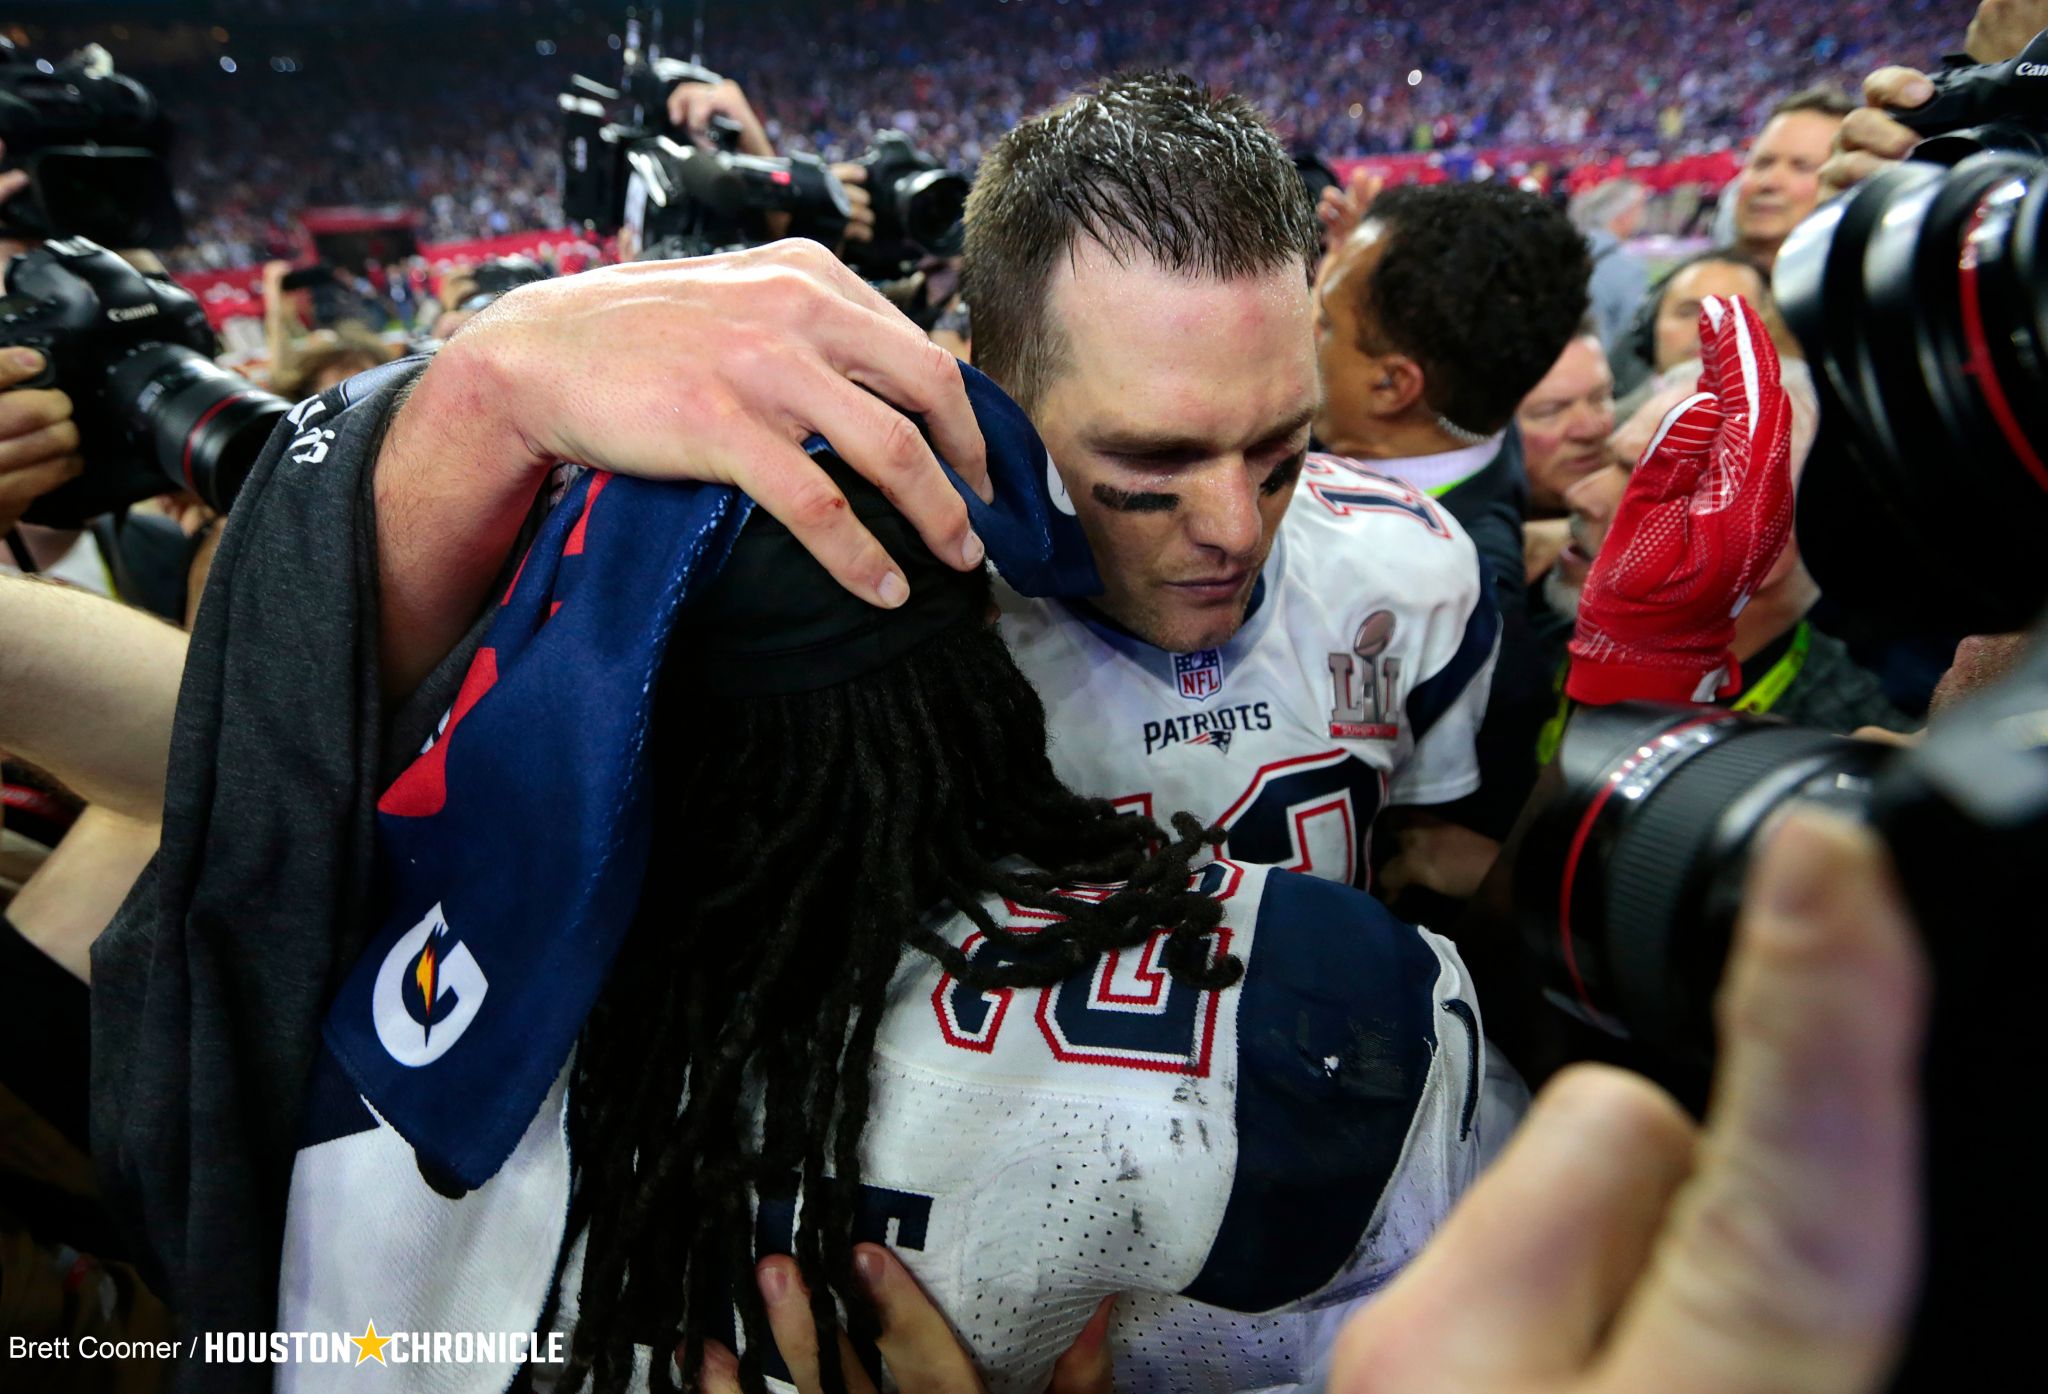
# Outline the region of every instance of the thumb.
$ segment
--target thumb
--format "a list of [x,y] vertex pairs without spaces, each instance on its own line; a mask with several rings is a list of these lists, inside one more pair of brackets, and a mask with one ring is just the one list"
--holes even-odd
[[1108,1331],[1116,1295],[1112,1294],[1101,1302],[1076,1340],[1055,1364],[1047,1394],[1113,1394],[1112,1356],[1108,1339]]
[[1870,831],[1835,816],[1794,810],[1767,840],[1755,864],[1719,1005],[1720,1060],[1699,1168],[1678,1195],[1645,1282],[1617,1323],[1610,1388],[1656,1388],[1671,1394],[1798,1389],[1810,1394],[1846,1394],[1876,1388],[1896,1349],[1913,1291],[1918,1243],[1918,1059],[1927,995],[1926,966],[1885,852]]

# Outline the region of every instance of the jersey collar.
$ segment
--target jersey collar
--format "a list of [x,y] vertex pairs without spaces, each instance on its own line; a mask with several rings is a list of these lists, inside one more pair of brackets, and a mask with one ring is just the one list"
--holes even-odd
[[1434,496],[1439,495],[1487,467],[1499,452],[1506,436],[1503,430],[1474,445],[1416,457],[1360,461],[1373,471],[1398,478]]
[[[1230,673],[1254,650],[1279,607],[1270,600],[1284,580],[1288,530],[1283,522],[1252,593],[1244,622],[1230,641],[1220,647],[1226,692],[1218,694],[1218,700],[1225,699]],[[1084,600],[1059,599],[1055,601],[1106,645],[1120,652],[1169,683],[1173,681],[1173,655],[1134,634]]]

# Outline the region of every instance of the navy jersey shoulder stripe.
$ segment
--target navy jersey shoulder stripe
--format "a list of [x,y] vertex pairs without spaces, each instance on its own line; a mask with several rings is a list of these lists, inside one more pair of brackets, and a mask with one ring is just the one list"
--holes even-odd
[[1226,1210],[1209,1255],[1184,1296],[1230,1310],[1259,1313],[1299,1300],[1325,1287],[1358,1248],[1403,1152],[1437,1045],[1433,1025],[1439,961],[1421,935],[1363,892],[1334,882],[1276,869],[1269,873],[1238,1003],[1237,1166]]
[[1467,621],[1458,649],[1438,672],[1414,686],[1407,700],[1406,710],[1414,741],[1420,741],[1467,688],[1493,654],[1501,633],[1501,617],[1494,598],[1493,578],[1486,562],[1480,559],[1477,603]]
[[378,1129],[378,1121],[330,1051],[323,1047],[317,1053],[308,1087],[299,1148],[304,1149],[340,1138]]

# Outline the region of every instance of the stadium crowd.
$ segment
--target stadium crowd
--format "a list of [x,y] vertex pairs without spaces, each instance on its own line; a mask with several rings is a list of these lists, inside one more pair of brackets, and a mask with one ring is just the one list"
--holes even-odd
[[[695,170],[710,119],[731,121],[741,157],[701,206],[618,189],[617,237],[576,236],[574,265],[515,237],[564,223],[560,84],[623,61],[612,16],[561,3],[225,0],[199,22],[132,5],[36,20],[0,64],[0,1284],[0,1391],[319,1389],[370,1358],[412,1391],[874,1391],[882,1363],[905,1394],[1186,1389],[1921,1394],[2004,1340],[2008,1277],[1978,1256],[2007,1209],[1973,1138],[2021,1058],[1939,987],[1998,934],[1971,895],[1930,896],[1944,872],[2010,889],[2042,850],[2031,529],[2048,524],[2027,296],[2048,164],[2015,154],[1908,164],[1937,54],[1966,50],[1993,84],[2048,47],[2048,0],[1603,4],[822,0],[708,6],[705,60],[733,80],[668,89],[644,170]],[[119,186],[67,204],[36,150],[31,56],[89,40],[162,98],[179,134],[169,169],[191,236],[166,256],[188,285],[241,286],[262,316],[216,343],[200,298],[170,279]],[[909,190],[845,164],[890,131],[974,176],[953,225],[910,237]],[[1739,173],[1678,241],[1645,237],[1652,160],[1726,151]],[[1930,252],[1893,264],[1955,276],[1942,235],[1969,239],[1960,281],[1824,282],[1819,249],[1879,227]],[[1302,158],[1552,150],[1555,165],[1407,182]],[[1909,568],[1930,453],[1955,455],[1934,487],[1979,518],[1965,566]],[[1854,355],[1883,313],[1931,325],[1966,300],[1956,354]],[[141,230],[96,248],[63,215]]]
[[[1931,66],[1969,15],[1966,0],[1810,5],[1788,0],[1608,4],[1569,0],[1509,9],[1480,0],[1325,3],[1321,0],[1196,0],[1172,5],[1123,0],[978,0],[971,4],[893,3],[710,7],[704,60],[745,85],[778,147],[852,159],[882,130],[901,130],[945,160],[973,168],[1000,134],[1093,77],[1128,67],[1174,67],[1253,100],[1290,144],[1335,157],[1394,151],[1540,145],[1578,154],[1677,154],[1735,146],[1782,95],[1823,82],[1850,90],[1882,55]],[[484,7],[446,13],[368,6],[341,31],[318,23],[318,8],[256,22],[220,41],[133,24],[127,40],[55,26],[55,44],[96,37],[165,97],[181,127],[182,189],[194,220],[194,243],[181,265],[252,266],[290,242],[295,211],[320,204],[398,204],[421,212],[424,239],[438,242],[559,226],[559,132],[553,98],[572,72],[609,78],[619,60],[604,31],[618,16],[563,7],[515,17]],[[677,31],[688,7],[670,6]]]

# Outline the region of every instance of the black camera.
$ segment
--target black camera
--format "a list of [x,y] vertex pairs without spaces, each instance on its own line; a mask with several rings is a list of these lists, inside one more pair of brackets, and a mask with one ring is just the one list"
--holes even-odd
[[[1981,1259],[2014,1222],[2007,1192],[1982,1182],[1982,1125],[2011,1106],[2018,1016],[1980,999],[2023,968],[2022,927],[2038,922],[2039,868],[2048,863],[2048,623],[2011,674],[1936,719],[1917,748],[1899,750],[1710,708],[1633,705],[1578,710],[1459,938],[1487,1000],[1489,1029],[1533,1075],[1590,1054],[1648,1071],[1696,1107],[1703,1103],[1714,1050],[1713,1008],[1753,850],[1779,813],[1795,803],[1831,805],[1877,829],[1889,848],[1934,967],[1935,998],[1925,1069],[1929,1259],[1926,1294],[1897,1389],[1947,1390],[1958,1362],[1998,1343],[2010,1297]],[[2041,158],[2048,34],[2010,63],[1943,74],[1936,103],[1912,115],[1918,129],[1948,133],[1810,216],[1780,248],[1773,287],[1819,386],[1821,429],[1799,485],[1797,529],[1802,557],[1826,593],[1897,632],[2010,633],[2037,624],[2048,594],[2037,553],[2048,541],[2048,159]]]
[[1926,137],[1911,153],[1914,160],[1952,165],[1989,148],[2048,156],[2048,31],[2041,32],[2013,59],[1998,64],[1949,66],[1929,76],[1936,94],[1917,108],[1892,112],[1895,119]]
[[[1944,73],[1942,93],[1911,117],[1923,131],[1936,120],[1984,123],[1921,144],[1910,159],[1875,175],[1799,224],[1780,250],[1772,280],[1783,314],[1805,349],[1819,391],[1821,429],[1799,489],[1798,530],[1803,559],[1823,589],[1888,618],[1897,632],[2008,632],[2028,626],[2048,599],[2048,584],[2033,559],[2048,531],[2048,275],[2042,238],[2048,227],[2048,160],[2038,154],[2048,123],[2048,30],[2010,63]],[[1923,153],[1962,158],[1952,165],[1921,159]]]
[[971,184],[966,176],[946,168],[933,156],[917,149],[907,134],[891,131],[877,135],[869,151],[856,162],[864,167],[876,223],[871,241],[849,243],[845,252],[851,262],[873,278],[900,275],[924,256],[947,257],[958,255],[964,241],[964,208]]
[[59,388],[70,396],[86,468],[81,475],[38,499],[24,515],[31,522],[66,528],[156,494],[190,488],[215,509],[226,511],[288,403],[210,361],[216,340],[196,297],[169,281],[144,275],[110,251],[82,238],[54,239],[10,262],[0,303],[0,345],[34,347],[48,360],[43,374],[22,386]]
[[169,176],[170,125],[154,97],[135,80],[116,74],[104,49],[92,45],[58,65],[38,66],[0,38],[0,140],[5,146],[4,166],[28,172],[29,186],[0,206],[0,232],[22,239],[77,235],[119,248],[170,248],[183,240],[184,228]]
[[657,57],[647,64],[633,63],[615,88],[578,75],[557,100],[563,116],[564,216],[602,235],[630,226],[639,237],[643,255],[695,256],[763,241],[760,214],[787,211],[806,234],[835,238],[845,225],[849,211],[844,190],[822,161],[813,156],[760,157],[736,151],[737,127],[714,117],[711,150],[697,147],[667,121],[666,95],[681,82],[720,82],[718,75],[693,64]]

